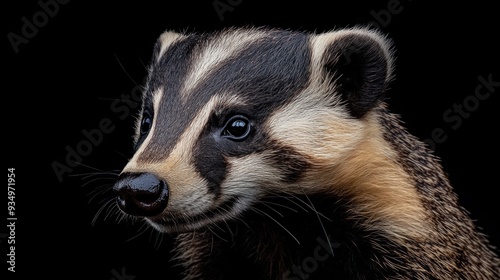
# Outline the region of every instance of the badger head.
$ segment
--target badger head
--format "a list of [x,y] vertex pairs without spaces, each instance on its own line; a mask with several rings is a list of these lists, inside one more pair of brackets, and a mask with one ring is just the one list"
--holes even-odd
[[350,167],[345,167],[367,137],[374,137],[367,132],[373,125],[373,111],[378,105],[391,77],[392,59],[390,47],[385,38],[372,30],[354,28],[319,34],[309,34],[280,30],[258,29],[233,29],[211,34],[182,34],[166,32],[159,38],[155,47],[135,136],[135,153],[123,170],[114,188],[120,209],[131,215],[143,217],[160,232],[178,232],[196,229],[224,220],[236,219],[265,196],[278,193],[307,194],[326,192],[349,192],[341,187],[349,178]]

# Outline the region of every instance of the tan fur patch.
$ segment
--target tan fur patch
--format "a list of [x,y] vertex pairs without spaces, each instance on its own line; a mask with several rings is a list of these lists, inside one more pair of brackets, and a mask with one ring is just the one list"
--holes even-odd
[[335,109],[325,107],[321,94],[311,94],[312,86],[294,100],[274,113],[267,122],[274,139],[286,143],[299,152],[309,156],[312,167],[301,182],[301,189],[291,185],[287,191],[308,193],[325,191],[325,185],[332,193],[351,200],[353,217],[363,217],[367,223],[366,228],[379,229],[398,238],[417,238],[425,236],[426,230],[424,210],[410,176],[396,163],[396,154],[382,137],[382,129],[379,124],[375,113],[370,113],[362,119],[349,118],[347,113],[339,105]]
[[410,177],[396,161],[397,156],[393,150],[383,138],[382,129],[378,123],[376,113],[371,112],[362,121],[364,125],[362,138],[355,142],[341,160],[329,165],[320,157],[315,164],[318,168],[309,174],[309,183],[321,185],[329,185],[333,193],[349,199],[352,204],[352,213],[354,217],[358,216],[363,218],[366,222],[365,226],[369,229],[377,229],[393,236],[397,240],[403,240],[409,238],[419,240],[427,236],[426,214],[413,182]]

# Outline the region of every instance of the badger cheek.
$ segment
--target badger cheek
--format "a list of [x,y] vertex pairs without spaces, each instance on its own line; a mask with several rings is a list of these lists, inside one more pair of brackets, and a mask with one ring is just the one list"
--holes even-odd
[[257,199],[268,191],[272,191],[281,182],[280,170],[273,166],[264,153],[254,153],[242,157],[232,158],[228,159],[230,170],[224,182],[222,189],[223,193],[228,196],[235,196],[240,197],[246,201],[253,199]]

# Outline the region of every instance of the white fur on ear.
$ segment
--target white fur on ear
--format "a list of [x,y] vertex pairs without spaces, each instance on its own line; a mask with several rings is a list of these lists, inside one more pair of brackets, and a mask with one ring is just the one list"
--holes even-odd
[[[332,44],[335,41],[341,40],[346,37],[352,36],[360,38],[364,38],[370,40],[380,48],[384,55],[387,65],[387,72],[386,79],[390,81],[393,77],[394,67],[395,61],[393,43],[387,36],[376,30],[363,27],[352,27],[354,28],[342,29],[340,30],[327,32],[316,35],[314,40],[317,51],[325,51],[325,48]],[[357,51],[356,47],[352,46],[344,55],[349,56]]]
[[317,69],[321,69],[321,76],[325,77],[345,101],[351,114],[356,117],[361,117],[374,106],[383,95],[393,77],[394,65],[394,58],[390,40],[378,32],[370,29],[362,28],[353,28],[319,34],[313,37],[312,45],[313,53],[313,63]]

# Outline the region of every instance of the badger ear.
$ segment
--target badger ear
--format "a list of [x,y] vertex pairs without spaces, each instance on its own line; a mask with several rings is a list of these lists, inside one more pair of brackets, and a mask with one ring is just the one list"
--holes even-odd
[[186,37],[186,35],[179,33],[166,30],[168,31],[163,32],[158,39],[154,47],[153,56],[153,61],[157,63],[165,52],[167,48],[175,42],[182,39]]
[[339,94],[345,102],[351,115],[357,118],[363,117],[365,113],[374,107],[384,94],[392,77],[393,63],[393,58],[390,43],[385,37],[374,31],[367,29],[349,29],[317,35],[314,45],[315,50],[319,57],[320,66],[322,75],[332,87],[336,94]]

